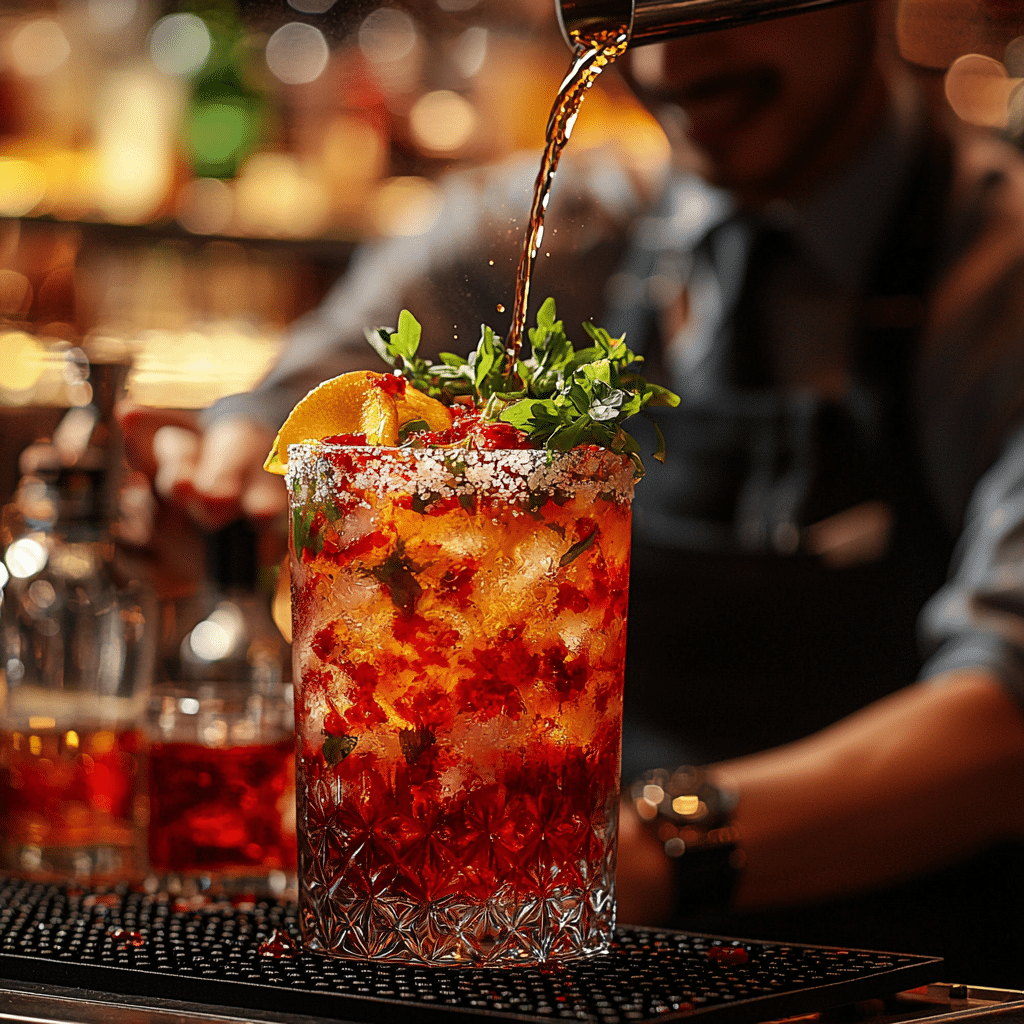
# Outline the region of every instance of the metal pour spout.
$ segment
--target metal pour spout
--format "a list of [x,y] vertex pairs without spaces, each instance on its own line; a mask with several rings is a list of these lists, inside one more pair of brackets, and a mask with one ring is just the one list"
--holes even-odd
[[563,35],[571,48],[576,49],[579,41],[592,38],[594,33],[604,29],[613,30],[630,24],[630,47],[793,15],[845,4],[857,0],[556,0],[556,8]]

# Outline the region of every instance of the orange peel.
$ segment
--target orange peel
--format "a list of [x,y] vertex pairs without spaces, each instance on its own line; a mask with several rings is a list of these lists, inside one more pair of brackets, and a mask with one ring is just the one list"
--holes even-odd
[[407,385],[403,396],[393,395],[380,385],[387,374],[365,370],[346,373],[322,383],[311,391],[294,407],[278,433],[263,468],[268,472],[283,476],[287,468],[289,445],[313,441],[339,434],[364,433],[368,444],[393,446],[397,444],[401,426],[416,420],[423,420],[431,431],[447,430],[452,424],[452,414],[442,403]]
[[399,421],[396,400],[378,387],[371,387],[366,394],[360,412],[360,431],[365,434],[367,444],[376,445],[393,446],[397,444],[399,435]]

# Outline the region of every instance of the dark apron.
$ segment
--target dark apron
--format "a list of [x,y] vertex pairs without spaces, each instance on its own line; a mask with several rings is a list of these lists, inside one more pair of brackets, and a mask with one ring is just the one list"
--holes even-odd
[[[663,487],[655,469],[637,488],[628,635],[625,771],[668,761],[706,762],[736,756],[797,739],[914,680],[922,663],[914,628],[921,606],[945,579],[953,540],[942,526],[914,461],[899,443],[867,453],[847,410],[830,405],[778,402],[775,409],[693,410],[661,420],[670,455]],[[802,549],[802,527],[869,502],[891,515],[892,529],[880,557],[841,569]],[[679,498],[677,461],[706,482],[713,474],[718,493],[733,493],[733,519],[682,516],[677,502],[672,526],[695,543],[690,549],[657,543],[658,527],[667,525],[666,500]],[[708,448],[729,441],[726,452]],[[702,460],[715,467],[693,469]]]
[[[954,539],[923,476],[911,411],[910,372],[937,245],[935,215],[948,186],[949,151],[936,137],[929,159],[922,161],[886,242],[861,318],[854,388],[843,404],[781,396],[757,387],[725,391],[715,404],[654,412],[668,445],[666,466],[653,465],[637,488],[629,617],[623,771],[626,778],[647,767],[712,761],[764,749],[805,736],[916,679],[922,662],[914,625],[922,606],[947,575]],[[1017,908],[1021,906],[1020,849],[1015,846],[990,850],[968,862],[892,889],[808,908],[755,915],[716,914],[674,921],[677,926],[725,934],[934,953],[948,958],[948,977],[980,984],[1024,984],[1024,942]],[[805,549],[803,527],[864,502],[880,503],[892,512],[892,534],[882,557],[848,568],[834,568]]]
[[[915,679],[921,664],[915,629],[917,613],[946,576],[954,542],[922,475],[910,409],[910,372],[924,300],[934,271],[938,217],[949,179],[949,144],[933,135],[882,246],[877,270],[861,309],[850,393],[842,403],[782,393],[726,381],[713,403],[650,411],[667,440],[667,462],[653,465],[637,488],[628,636],[625,771],[672,759],[702,762],[740,755],[804,736]],[[805,527],[868,502],[892,517],[892,531],[881,557],[840,569],[807,551]],[[750,327],[737,324],[732,361],[758,362]],[[639,418],[633,425],[638,435],[647,429]]]

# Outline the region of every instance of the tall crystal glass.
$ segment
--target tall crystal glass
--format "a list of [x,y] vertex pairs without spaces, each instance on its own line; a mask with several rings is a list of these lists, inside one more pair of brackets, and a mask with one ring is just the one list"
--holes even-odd
[[290,447],[287,477],[292,519],[293,658],[295,668],[300,910],[304,940],[311,949],[340,956],[437,964],[514,964],[574,958],[606,950],[615,924],[614,877],[632,487],[629,462],[605,450],[587,446],[551,458],[545,451],[375,448],[322,443]]

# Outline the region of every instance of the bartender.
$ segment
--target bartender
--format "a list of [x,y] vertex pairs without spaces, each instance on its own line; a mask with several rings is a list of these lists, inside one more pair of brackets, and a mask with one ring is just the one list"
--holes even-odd
[[[659,764],[671,780],[681,762],[713,765],[687,775],[711,818],[680,821],[668,802],[631,794],[623,816],[619,882],[622,920],[704,924],[712,931],[945,953],[952,973],[976,982],[1024,984],[1024,932],[1010,908],[1020,873],[1024,791],[1024,591],[1019,542],[1024,516],[1024,163],[1014,150],[931,116],[911,77],[887,49],[881,2],[870,1],[634,50],[623,60],[630,84],[663,124],[673,147],[673,165],[652,205],[629,176],[593,155],[559,174],[547,237],[555,240],[534,281],[534,296],[555,295],[567,327],[591,317],[645,354],[647,374],[672,386],[684,401],[661,419],[670,457],[637,487],[624,760],[628,775]],[[283,360],[255,392],[218,403],[199,432],[132,413],[125,418],[137,452],[153,461],[157,491],[214,514],[273,514],[285,497],[257,468],[293,402],[320,379],[367,363],[362,330],[412,308],[440,349],[470,345],[508,295],[519,237],[507,221],[526,206],[535,165],[456,174],[445,183],[443,214],[425,236],[367,247],[322,306],[296,326]]]

